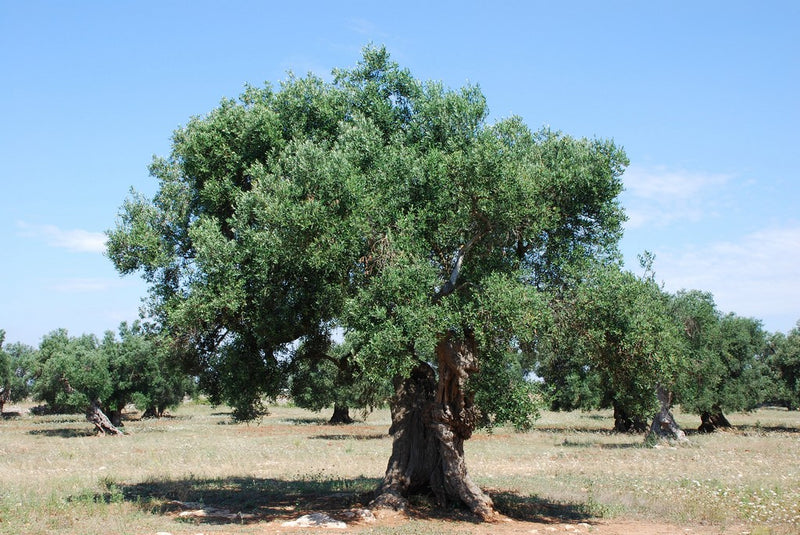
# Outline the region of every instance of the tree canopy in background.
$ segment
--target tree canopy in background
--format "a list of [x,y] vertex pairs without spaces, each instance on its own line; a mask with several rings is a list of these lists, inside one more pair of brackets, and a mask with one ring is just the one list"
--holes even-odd
[[545,338],[537,370],[549,387],[555,407],[564,409],[613,407],[615,412],[615,428],[620,431],[644,431],[647,421],[657,410],[656,386],[672,391],[686,358],[681,333],[669,310],[669,295],[660,288],[649,269],[641,278],[612,264],[599,267],[588,272],[585,278],[553,302],[554,318],[553,327]]
[[775,388],[768,400],[780,404],[791,410],[800,409],[800,320],[797,325],[788,334],[778,333],[772,335],[768,341],[767,360],[773,379]]
[[720,313],[710,293],[695,291],[679,291],[672,299],[673,314],[682,328],[686,343],[685,352],[685,361],[676,390],[679,402],[684,410],[701,415],[701,431],[712,431],[718,427],[731,427],[723,412],[753,410],[767,399],[772,387],[765,359],[766,335],[758,320]]
[[33,383],[32,393],[34,398],[45,403],[53,412],[82,412],[96,404],[109,415],[114,425],[119,425],[122,411],[127,404],[134,403],[146,414],[160,416],[166,408],[175,406],[195,388],[190,378],[176,368],[151,337],[146,336],[137,322],[131,325],[123,322],[119,328],[119,338],[109,331],[100,342],[92,334],[72,338],[65,329],[55,330],[42,338],[30,375]]
[[18,402],[30,396],[32,391],[33,379],[33,372],[36,356],[36,350],[29,346],[18,342],[9,344],[5,343],[5,332],[0,328],[0,412],[2,412],[3,405],[8,402]]

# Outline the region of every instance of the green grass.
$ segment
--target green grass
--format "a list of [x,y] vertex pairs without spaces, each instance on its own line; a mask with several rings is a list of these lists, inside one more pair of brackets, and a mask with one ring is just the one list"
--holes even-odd
[[[227,410],[189,402],[161,420],[127,420],[125,437],[95,437],[82,415],[32,416],[20,408],[6,408],[21,414],[0,419],[0,534],[40,534],[269,533],[284,520],[312,511],[336,512],[366,505],[386,466],[391,448],[388,411],[378,411],[352,426],[327,426],[323,416],[290,407],[276,407],[258,424],[231,424]],[[517,433],[509,429],[477,433],[466,445],[467,464],[474,479],[491,494],[500,512],[517,522],[556,523],[610,521],[665,522],[681,526],[713,526],[720,532],[740,526],[753,533],[790,534],[800,522],[800,413],[768,408],[749,414],[729,415],[735,430],[708,435],[689,434],[689,445],[643,447],[643,436],[610,434],[611,416],[606,412],[578,413],[544,413],[531,433]],[[361,533],[474,533],[476,528],[464,511],[438,508],[423,497],[415,501],[411,518],[386,525],[362,525]],[[241,520],[180,520],[181,503],[200,504],[243,514]],[[676,414],[679,422],[689,431],[699,423],[697,416]]]

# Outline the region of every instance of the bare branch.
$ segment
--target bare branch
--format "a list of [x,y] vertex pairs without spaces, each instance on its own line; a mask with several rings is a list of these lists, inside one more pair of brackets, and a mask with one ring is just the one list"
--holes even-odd
[[483,233],[479,233],[472,238],[469,242],[461,246],[459,249],[455,259],[453,269],[448,280],[436,294],[433,299],[437,301],[450,294],[456,289],[456,283],[463,265],[464,258],[472,247],[483,235]]

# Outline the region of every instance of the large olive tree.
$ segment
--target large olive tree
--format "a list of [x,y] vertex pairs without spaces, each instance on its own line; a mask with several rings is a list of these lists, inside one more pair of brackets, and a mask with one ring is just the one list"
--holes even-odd
[[[443,501],[463,502],[484,519],[493,516],[491,500],[468,479],[462,445],[479,422],[527,418],[531,407],[523,376],[537,329],[548,315],[541,289],[567,283],[593,259],[614,255],[624,216],[617,202],[626,155],[610,141],[571,138],[548,130],[532,132],[516,117],[489,124],[486,100],[475,85],[452,91],[437,83],[419,81],[392,62],[384,49],[367,48],[355,69],[334,71],[331,83],[315,76],[291,77],[278,88],[248,88],[238,101],[228,100],[174,132],[172,154],[153,163],[150,171],[161,185],[153,200],[134,194],[123,205],[116,228],[109,232],[108,254],[122,273],[140,272],[150,285],[150,312],[173,342],[173,349],[196,373],[209,377],[219,397],[234,405],[237,417],[257,417],[262,399],[284,388],[290,364],[310,342],[324,348],[340,328],[353,365],[363,380],[394,381],[392,404],[394,447],[376,503],[401,507],[408,492],[432,491]],[[497,388],[498,380],[509,386],[495,396],[479,395],[480,388]]]

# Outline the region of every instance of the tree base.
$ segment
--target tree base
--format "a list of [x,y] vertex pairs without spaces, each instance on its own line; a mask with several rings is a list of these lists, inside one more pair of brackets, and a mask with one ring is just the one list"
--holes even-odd
[[633,415],[615,405],[614,408],[614,431],[620,433],[642,433],[648,430],[648,426],[645,420],[640,417]]
[[670,440],[682,442],[687,441],[685,434],[675,420],[671,412],[671,408],[672,394],[662,387],[660,385],[657,389],[657,395],[659,403],[659,410],[652,422],[646,441],[649,442],[656,442],[660,440]]
[[351,424],[355,421],[349,416],[349,407],[336,404],[334,406],[334,411],[328,423],[332,425],[342,425]]
[[95,401],[87,408],[86,415],[86,419],[95,425],[95,427],[99,434],[104,435],[108,434],[117,435],[124,435],[122,431],[112,424],[108,417],[101,410],[99,402]]
[[698,427],[698,431],[704,433],[711,433],[721,428],[728,429],[732,428],[732,426],[720,409],[715,409],[714,412],[705,412],[701,413],[701,425]]
[[[405,510],[408,495],[428,493],[434,495],[441,506],[456,503],[464,504],[483,521],[491,521],[497,518],[491,499],[472,481],[467,472],[464,456],[463,443],[469,438],[477,420],[477,411],[468,398],[463,395],[463,382],[453,386],[453,377],[448,375],[445,359],[463,360],[470,350],[466,343],[455,344],[445,340],[436,348],[440,363],[438,386],[435,371],[426,363],[420,363],[406,380],[396,385],[396,393],[392,405],[392,425],[389,433],[393,435],[392,453],[383,480],[370,507]],[[457,367],[462,370],[470,369],[462,365]]]

